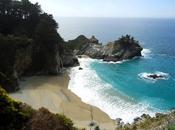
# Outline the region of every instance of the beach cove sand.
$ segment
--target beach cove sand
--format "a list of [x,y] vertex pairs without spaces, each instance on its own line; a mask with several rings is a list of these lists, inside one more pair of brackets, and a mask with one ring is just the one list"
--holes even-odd
[[23,81],[21,82],[20,87],[21,88],[18,92],[10,94],[10,96],[17,100],[21,101],[30,105],[35,109],[40,109],[38,108],[44,107],[48,109],[52,112],[55,113],[59,113],[63,114],[72,119],[75,124],[76,127],[89,129],[89,125],[92,120],[93,120],[98,123],[99,127],[103,129],[110,130],[114,130],[115,128],[115,124],[113,120],[105,113],[96,107],[83,103],[80,98],[70,91],[68,88],[69,81],[70,79],[67,73],[59,76],[38,76],[27,78]]

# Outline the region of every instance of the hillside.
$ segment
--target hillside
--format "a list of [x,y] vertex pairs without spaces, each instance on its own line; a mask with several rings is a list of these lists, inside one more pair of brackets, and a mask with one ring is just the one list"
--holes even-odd
[[63,67],[75,66],[79,64],[77,59],[71,52],[67,52],[65,48],[65,43],[62,38],[57,31],[58,27],[57,22],[53,18],[53,16],[42,11],[41,6],[37,3],[33,4],[27,0],[16,1],[8,0],[0,1],[0,5],[3,5],[0,9],[0,52],[1,50],[0,59],[1,63],[0,68],[0,85],[4,88],[9,92],[12,92],[18,89],[19,80],[24,76],[39,75],[56,75],[61,72]]

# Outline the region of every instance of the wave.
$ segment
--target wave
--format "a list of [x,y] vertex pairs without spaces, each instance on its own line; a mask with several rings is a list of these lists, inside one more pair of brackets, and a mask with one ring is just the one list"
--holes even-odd
[[79,71],[79,67],[75,67],[71,69],[70,76],[71,79],[69,83],[69,89],[81,98],[83,102],[93,105],[99,108],[103,111],[107,113],[112,119],[121,118],[125,123],[129,122],[129,123],[133,122],[133,119],[140,116],[145,113],[150,115],[153,116],[159,110],[156,110],[149,105],[149,103],[141,102],[137,102],[132,99],[132,98],[128,97],[120,92],[121,91],[116,91],[111,85],[105,82],[97,75],[96,71],[91,68],[91,63],[96,62],[98,61],[93,59],[87,58],[81,58],[80,60],[79,58],[80,64],[80,66],[84,69]]
[[116,61],[118,62],[111,61],[107,62],[109,61],[98,60],[94,60],[99,63],[101,63],[105,64],[103,63],[108,64],[121,64],[129,60]]
[[150,58],[150,56],[151,50],[149,49],[143,49],[141,53],[144,58]]
[[[167,73],[156,71],[158,72],[152,73],[150,73],[144,72],[137,75],[142,79],[147,80],[154,82],[158,81],[159,80],[168,80],[169,78],[169,74]],[[150,75],[156,75],[159,77],[155,79],[155,78],[150,77]]]

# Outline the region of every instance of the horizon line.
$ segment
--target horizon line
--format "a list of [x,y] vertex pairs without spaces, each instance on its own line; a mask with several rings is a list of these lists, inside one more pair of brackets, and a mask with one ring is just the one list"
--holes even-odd
[[131,19],[129,18],[133,19],[131,18],[136,19],[175,19],[175,17],[119,17],[115,16],[117,17],[107,16],[54,16],[53,14],[53,17],[57,17],[66,18],[122,18]]

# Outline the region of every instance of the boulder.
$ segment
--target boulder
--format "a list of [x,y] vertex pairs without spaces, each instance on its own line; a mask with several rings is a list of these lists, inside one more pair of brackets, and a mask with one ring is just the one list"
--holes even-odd
[[79,67],[79,70],[83,70],[83,68],[81,67]]
[[164,78],[164,76],[162,75],[152,74],[147,76],[150,78],[155,79]]
[[64,54],[63,57],[63,66],[66,67],[72,67],[80,65],[79,64],[78,58],[75,56],[71,54]]

